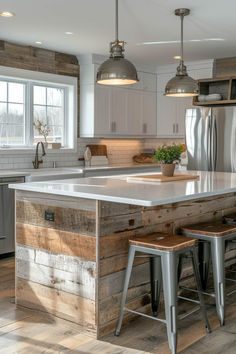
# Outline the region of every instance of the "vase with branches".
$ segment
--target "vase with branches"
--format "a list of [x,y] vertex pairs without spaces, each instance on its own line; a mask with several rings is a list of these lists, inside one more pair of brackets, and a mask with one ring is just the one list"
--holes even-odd
[[47,138],[50,132],[50,128],[49,128],[48,124],[44,123],[38,119],[37,120],[37,121],[33,123],[34,126],[38,132],[38,133],[44,137],[45,145],[47,142]]

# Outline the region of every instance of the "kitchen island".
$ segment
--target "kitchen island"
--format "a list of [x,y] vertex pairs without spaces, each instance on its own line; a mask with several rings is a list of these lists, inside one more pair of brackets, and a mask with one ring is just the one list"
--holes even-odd
[[[236,211],[236,174],[231,173],[209,172],[178,171],[178,173],[198,174],[200,179],[160,183],[139,183],[128,181],[126,177],[104,178],[82,178],[11,185],[10,187],[16,189],[16,305],[46,312],[79,324],[87,331],[99,338],[114,330],[118,319],[123,281],[126,265],[129,239],[138,235],[146,235],[152,232],[163,232],[170,235],[182,226],[198,222],[220,219],[223,215]],[[150,291],[148,258],[137,258],[134,265],[128,295],[128,300]],[[129,307],[146,313],[150,308],[150,296],[146,295],[130,302]],[[134,315],[126,312],[124,322],[131,320]]]

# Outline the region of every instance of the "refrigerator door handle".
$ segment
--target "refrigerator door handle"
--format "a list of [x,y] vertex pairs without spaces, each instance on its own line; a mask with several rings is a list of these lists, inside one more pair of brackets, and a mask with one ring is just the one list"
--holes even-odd
[[207,128],[206,135],[207,139],[206,146],[207,164],[207,170],[210,171],[211,171],[212,167],[211,162],[211,130],[211,116],[207,116],[207,122],[206,126]]
[[217,128],[216,117],[214,114],[212,117],[211,140],[211,160],[212,170],[214,171],[216,170],[217,154]]

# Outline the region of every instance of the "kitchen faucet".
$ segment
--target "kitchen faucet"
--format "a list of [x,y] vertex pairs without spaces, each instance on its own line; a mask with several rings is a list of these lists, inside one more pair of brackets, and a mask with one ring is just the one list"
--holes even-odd
[[38,142],[36,146],[35,159],[36,160],[32,161],[34,168],[34,169],[38,169],[39,168],[39,164],[42,163],[43,163],[42,157],[41,156],[41,160],[39,160],[38,153],[38,149],[40,144],[41,144],[42,152],[42,156],[47,155],[46,154],[43,142],[41,141],[39,142]]

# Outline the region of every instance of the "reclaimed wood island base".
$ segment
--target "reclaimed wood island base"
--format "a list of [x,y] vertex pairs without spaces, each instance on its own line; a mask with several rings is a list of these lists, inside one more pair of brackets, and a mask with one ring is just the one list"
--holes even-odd
[[[42,311],[79,324],[87,331],[99,338],[115,330],[118,318],[128,249],[128,239],[138,235],[145,235],[154,231],[158,231],[170,234],[177,231],[179,227],[193,223],[221,218],[224,214],[236,212],[236,192],[155,206],[142,206],[59,195],[16,190],[16,305]],[[128,294],[129,299],[150,291],[148,259],[138,258],[135,262]],[[129,308],[147,312],[150,308],[150,299],[147,295],[129,303]],[[126,313],[124,319],[124,323],[133,318],[134,314]],[[45,220],[47,212],[51,217],[51,221]]]

